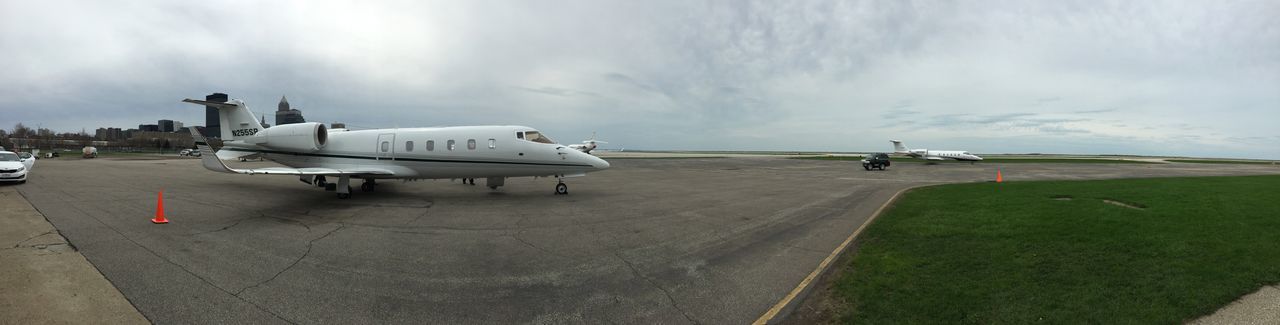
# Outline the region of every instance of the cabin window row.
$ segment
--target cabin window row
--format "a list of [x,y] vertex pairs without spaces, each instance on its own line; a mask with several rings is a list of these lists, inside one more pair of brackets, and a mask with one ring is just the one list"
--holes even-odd
[[[434,151],[435,147],[435,140],[426,140],[424,146],[426,151]],[[474,139],[467,139],[467,150],[475,150],[477,147],[477,141]],[[447,140],[446,145],[447,150],[452,151],[456,149],[456,140]],[[411,152],[414,150],[414,141],[405,141],[405,152]],[[488,139],[488,149],[496,149],[496,139]],[[387,142],[383,142],[381,150],[386,153],[389,149]]]

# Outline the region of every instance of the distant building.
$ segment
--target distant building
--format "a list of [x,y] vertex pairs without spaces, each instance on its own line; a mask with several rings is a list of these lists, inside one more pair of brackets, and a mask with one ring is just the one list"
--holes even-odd
[[167,143],[169,148],[190,148],[194,146],[194,141],[190,133],[162,132],[157,132],[139,131],[132,134],[130,140],[138,146],[147,147],[163,147]]
[[[205,127],[203,131],[205,137],[214,138],[220,138],[220,120],[217,107],[207,106],[205,113],[206,118]],[[229,100],[228,95],[223,93],[214,93],[206,96],[205,100],[213,102],[225,102]]]
[[271,125],[266,122],[265,121],[265,114],[263,114],[262,116],[261,114],[261,119],[260,123],[263,128],[265,129],[270,127]]
[[174,121],[173,124],[174,132],[176,132],[183,131],[184,125],[182,122],[178,121]]
[[175,132],[175,125],[173,120],[159,120],[157,124],[160,132]]
[[153,124],[142,124],[138,126],[138,130],[144,132],[160,132],[160,129],[159,125]]
[[278,109],[275,114],[275,125],[281,125],[306,122],[301,112],[296,109],[291,109],[289,104],[283,95],[282,98],[278,105]]
[[127,139],[124,131],[119,128],[110,127],[106,128],[97,128],[94,135],[94,139],[104,141],[114,141]]

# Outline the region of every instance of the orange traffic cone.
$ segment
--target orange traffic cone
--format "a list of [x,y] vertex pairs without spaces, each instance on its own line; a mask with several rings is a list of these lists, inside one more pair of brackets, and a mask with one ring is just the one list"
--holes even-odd
[[997,172],[997,177],[996,181],[997,183],[1001,183],[1003,182],[1003,178],[1001,173],[998,169]]
[[167,224],[168,222],[164,215],[163,194],[162,189],[158,194],[156,213],[155,219],[150,220],[156,224]]

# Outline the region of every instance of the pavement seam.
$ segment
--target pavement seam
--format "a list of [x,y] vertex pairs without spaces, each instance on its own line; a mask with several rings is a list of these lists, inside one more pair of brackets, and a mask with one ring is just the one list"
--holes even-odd
[[[253,306],[258,309],[268,313],[281,320],[291,324],[297,324],[259,305],[234,294],[186,268],[186,267],[171,260],[161,255],[149,248],[139,243],[132,238],[124,234],[114,227],[104,222],[100,219],[74,205],[67,205],[97,221],[123,238],[146,251],[152,255],[170,264],[175,266],[208,285],[232,296],[243,302]],[[126,296],[126,298],[137,310],[137,305]],[[149,317],[147,321],[155,323]],[[146,317],[145,313],[139,313]]]
[[629,261],[621,256],[619,252],[614,252],[614,256],[620,260],[632,271],[633,275],[645,281],[655,288],[663,292],[666,297],[670,302],[673,308],[680,312],[682,316],[693,324],[701,324],[695,320],[682,308],[679,305],[670,292],[651,279],[641,274],[637,268]]
[[[81,254],[83,259],[92,267],[95,272],[109,283],[130,305],[140,315],[148,322],[154,324],[154,320],[140,310],[137,304],[128,296],[123,293],[112,279],[102,272],[88,257]],[[33,204],[22,190],[15,191],[50,225],[54,227],[53,231],[63,238],[65,243],[72,248],[73,251],[80,251],[69,238],[61,234],[61,232],[40,208]],[[89,216],[100,223],[102,223],[102,221],[93,216]],[[85,213],[78,208],[71,206],[82,213]],[[122,236],[118,231],[108,226],[111,229]],[[63,191],[64,195],[67,192]],[[107,224],[103,223],[104,227]]]
[[828,271],[835,260],[839,256],[851,245],[853,240],[876,219],[881,215],[883,211],[908,190],[936,184],[922,184],[901,189],[882,205],[832,252],[807,276],[791,291],[756,320],[753,325],[769,324],[778,320],[779,315],[785,315],[791,311],[782,312],[790,307],[796,307],[791,304],[801,302],[799,297],[817,283],[817,278]]

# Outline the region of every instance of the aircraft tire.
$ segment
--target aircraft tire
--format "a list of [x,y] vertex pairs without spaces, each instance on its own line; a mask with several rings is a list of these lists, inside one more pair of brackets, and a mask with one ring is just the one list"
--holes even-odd
[[558,195],[564,195],[568,194],[567,185],[563,183],[560,183],[556,185],[555,193]]
[[361,186],[361,191],[366,192],[372,192],[376,189],[373,187],[375,187],[373,183],[368,182],[364,182]]

